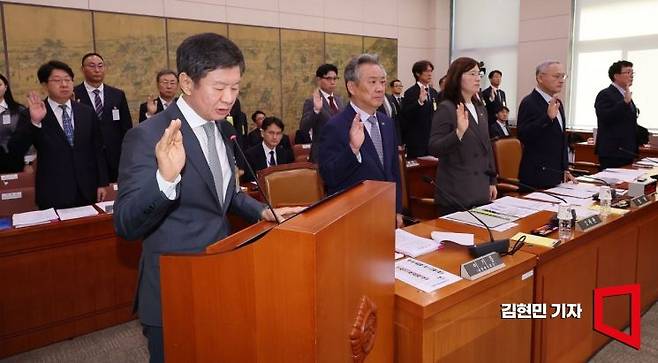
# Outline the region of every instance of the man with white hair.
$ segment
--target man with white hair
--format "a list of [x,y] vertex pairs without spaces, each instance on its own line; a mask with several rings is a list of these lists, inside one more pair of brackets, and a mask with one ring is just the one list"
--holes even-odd
[[562,102],[559,95],[567,77],[563,66],[560,62],[551,60],[540,63],[536,69],[536,77],[537,85],[533,91],[523,99],[519,107],[517,123],[518,138],[523,145],[523,152],[519,172],[519,180],[524,183],[536,188],[548,188],[559,184],[564,181],[573,180],[573,176],[568,172],[568,146],[566,132],[566,118]]

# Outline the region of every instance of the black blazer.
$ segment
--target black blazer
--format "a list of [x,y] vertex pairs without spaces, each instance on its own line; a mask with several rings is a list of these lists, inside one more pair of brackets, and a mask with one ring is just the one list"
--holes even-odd
[[[246,149],[245,156],[254,170],[254,172],[257,172],[268,167],[267,159],[261,143],[253,146],[247,150]],[[292,152],[289,148],[285,148],[280,144],[275,148],[277,165],[290,163],[294,162],[294,157]],[[253,179],[248,171],[243,177],[245,181],[252,181]]]
[[595,107],[597,118],[597,135],[595,151],[600,157],[614,157],[622,159],[628,159],[629,164],[633,160],[633,156],[623,152],[618,148],[637,153],[638,149],[637,138],[636,134],[638,110],[633,101],[629,104],[625,103],[622,95],[617,88],[612,85],[600,91],[595,100]]
[[[494,122],[490,123],[489,130],[490,138],[494,139],[495,138],[503,138],[512,136],[509,128],[506,124],[503,128],[495,119]],[[507,130],[507,134],[506,136],[503,129]]]
[[[299,129],[307,132],[312,129],[313,131],[313,139],[319,140],[323,129],[326,124],[335,114],[332,113],[330,105],[326,98],[322,96],[323,108],[317,115],[314,110],[314,105],[312,97],[306,99],[303,104],[302,117],[300,120]],[[312,144],[309,159],[312,162],[318,163],[319,155],[318,142]],[[342,98],[338,95],[334,94],[334,102],[336,105],[338,110],[336,114],[340,113],[350,101],[343,102]]]
[[297,130],[295,134],[295,138],[294,140],[295,144],[308,144],[312,143],[312,140],[310,135],[309,132],[308,132],[301,130]]
[[491,102],[490,98],[492,90],[491,86],[482,91],[483,99],[485,103],[488,115],[489,123],[491,124],[495,123],[496,119],[496,112],[500,106],[507,106],[506,98],[506,94],[503,90],[499,89],[497,93],[497,97]]
[[[9,143],[10,152],[18,157],[22,157],[32,144],[36,147],[38,158],[35,183],[36,203],[40,209],[53,208],[66,208],[95,203],[97,188],[108,185],[107,169],[102,147],[99,122],[94,110],[83,104],[71,101],[74,121],[74,147],[70,146],[63,131],[46,99],[45,101],[47,113],[42,122],[41,129],[33,125],[28,110],[22,113],[15,133]],[[80,195],[83,200],[76,202]]]
[[547,114],[548,102],[534,89],[530,94],[523,99],[519,107],[517,122],[518,137],[524,147],[519,170],[519,180],[524,183],[537,188],[546,188],[555,186],[561,183],[563,179],[563,171],[568,170],[568,144],[565,130],[566,120],[563,105],[560,105],[559,111],[564,124],[560,127],[557,117],[551,120]]
[[[100,127],[104,148],[105,157],[107,165],[109,181],[114,183],[117,179],[118,169],[122,143],[126,132],[132,128],[132,119],[125,94],[122,90],[104,84],[104,88],[103,113],[100,122]],[[83,82],[74,88],[75,97],[78,101],[90,107],[94,110],[94,103],[90,98]],[[114,121],[112,113],[114,109],[119,110],[119,120]]]
[[[140,123],[146,120],[147,119],[146,115],[147,111],[147,103],[145,102],[140,104],[139,111],[139,121]],[[156,114],[164,110],[164,107],[159,97],[157,98],[156,99],[156,103],[157,107]],[[171,103],[176,102],[177,98],[173,98],[175,99]],[[151,117],[153,116],[152,114]]]
[[430,87],[430,91],[428,95],[428,100],[421,106],[418,102],[420,92],[420,88],[417,83],[405,91],[402,103],[401,117],[402,115],[401,130],[403,143],[406,144],[408,158],[415,158],[421,156],[429,155],[428,146],[433,115],[435,111],[434,104],[438,107],[439,101],[439,96],[437,91]]

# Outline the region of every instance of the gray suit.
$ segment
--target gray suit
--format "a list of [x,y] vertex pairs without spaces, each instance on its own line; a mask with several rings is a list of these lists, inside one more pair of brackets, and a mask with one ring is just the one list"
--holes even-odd
[[[160,291],[159,256],[164,253],[179,252],[185,253],[202,251],[210,244],[229,235],[230,229],[226,214],[229,210],[251,219],[257,219],[265,206],[244,194],[236,186],[234,177],[229,178],[223,205],[220,205],[211,171],[196,136],[176,104],[172,105],[129,131],[124,140],[120,164],[118,183],[120,187],[118,197],[115,203],[114,224],[117,234],[129,240],[143,239],[142,255],[140,260],[138,288],[136,305],[141,323],[152,326],[162,326]],[[185,165],[181,173],[181,180],[176,189],[177,199],[169,200],[159,189],[156,177],[157,164],[155,156],[155,146],[172,119],[182,119],[181,129],[186,156]],[[229,143],[224,135],[224,141],[231,170],[235,170],[235,160]]]
[[[469,208],[487,203],[489,199],[489,186],[496,184],[496,179],[487,175],[488,171],[496,172],[489,135],[486,109],[482,106],[476,106],[479,122],[477,122],[469,112],[469,125],[467,130],[460,141],[455,131],[457,126],[456,113],[456,107],[450,100],[444,100],[438,107],[433,117],[432,126],[428,147],[430,154],[439,158],[436,181],[437,186],[441,192],[447,194]],[[441,212],[457,210],[461,209],[437,191],[435,195],[435,200]]]
[[[300,121],[299,129],[305,132],[307,132],[312,129],[313,131],[313,140],[319,140],[322,129],[328,120],[333,116],[329,103],[325,97],[322,97],[323,105],[321,112],[317,114],[314,112],[313,105],[313,99],[312,97],[305,100],[303,107],[302,117]],[[313,142],[311,148],[310,161],[317,162],[318,158],[318,149],[317,142]],[[334,101],[339,111],[334,114],[339,113],[345,106],[340,96],[334,94]]]

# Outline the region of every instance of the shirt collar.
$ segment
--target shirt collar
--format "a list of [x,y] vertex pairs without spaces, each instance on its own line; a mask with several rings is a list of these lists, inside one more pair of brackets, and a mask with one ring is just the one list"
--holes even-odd
[[375,114],[371,115],[362,110],[358,107],[351,101],[350,100],[350,104],[359,116],[362,122],[366,122],[369,118],[369,117],[374,116],[376,117],[376,111]]
[[205,120],[194,111],[186,102],[183,97],[179,97],[176,103],[188,124],[192,129],[204,126],[207,122],[212,120]]
[[552,97],[552,96],[542,90],[538,87],[535,87],[535,90],[544,98],[547,103],[549,103]]
[[430,86],[429,85],[425,85],[423,84],[419,81],[417,81],[417,85],[421,88],[425,88]]
[[498,119],[496,120],[498,124],[502,127],[505,127],[506,125],[506,123],[505,122]]
[[[49,97],[47,99],[50,106],[53,111],[55,111],[59,109],[60,104],[56,102]],[[69,99],[64,103],[67,107],[67,110],[72,110],[71,105],[71,100]]]
[[93,93],[94,90],[97,89],[101,92],[99,93],[103,93],[104,89],[104,85],[102,82],[101,85],[97,88],[96,88],[92,86],[86,81],[84,81],[84,85],[88,93]]
[[276,150],[275,149],[271,149],[267,146],[265,142],[263,140],[262,145],[262,146],[266,154],[269,155],[270,151],[275,151],[276,154]]
[[328,99],[329,96],[333,96],[333,94],[330,94],[321,89],[320,90],[320,91],[324,98]]
[[611,84],[623,95],[625,95],[625,90],[617,84],[613,82]]

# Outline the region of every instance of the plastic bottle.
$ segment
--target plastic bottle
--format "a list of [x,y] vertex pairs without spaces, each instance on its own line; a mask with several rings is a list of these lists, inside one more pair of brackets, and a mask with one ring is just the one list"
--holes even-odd
[[567,240],[571,238],[572,228],[572,219],[571,206],[563,203],[559,205],[557,219],[558,217],[558,232],[560,240],[563,241]]
[[610,187],[605,185],[601,186],[599,191],[599,195],[600,215],[603,220],[610,214],[611,208],[611,203],[612,199]]

